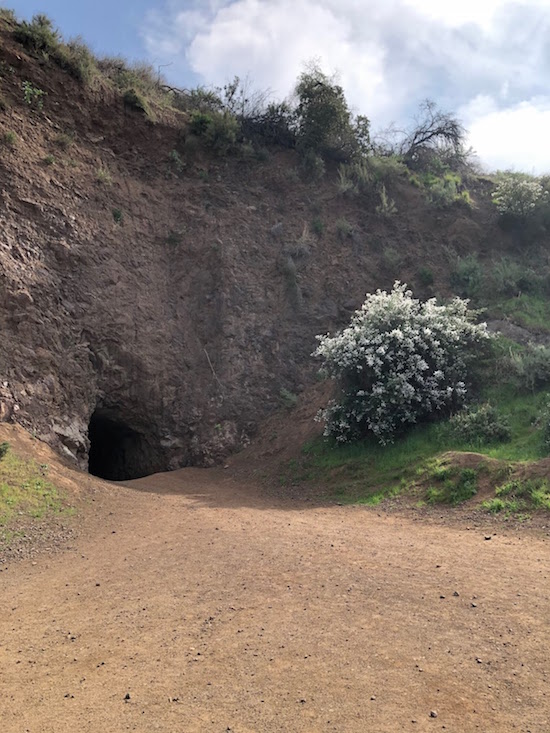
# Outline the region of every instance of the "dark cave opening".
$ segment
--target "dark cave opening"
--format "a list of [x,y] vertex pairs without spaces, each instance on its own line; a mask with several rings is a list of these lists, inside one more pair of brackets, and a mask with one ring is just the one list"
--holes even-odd
[[129,480],[145,476],[152,472],[150,443],[146,436],[131,428],[122,421],[103,411],[97,410],[91,415],[88,433],[90,443],[88,468],[89,473],[103,479],[115,481]]

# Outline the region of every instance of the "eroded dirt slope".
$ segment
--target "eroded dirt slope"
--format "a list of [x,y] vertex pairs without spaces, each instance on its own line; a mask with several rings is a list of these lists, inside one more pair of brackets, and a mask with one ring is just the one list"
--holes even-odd
[[[376,196],[343,197],[337,190],[337,171],[331,168],[322,182],[301,181],[294,152],[270,149],[265,160],[235,156],[216,158],[199,148],[191,151],[185,146],[186,115],[166,110],[153,121],[124,106],[121,94],[103,84],[85,88],[54,65],[29,56],[7,31],[0,31],[0,126],[4,134],[0,159],[0,313],[0,420],[17,421],[86,467],[91,417],[112,421],[120,428],[126,463],[125,478],[162,469],[212,463],[248,441],[265,415],[279,405],[281,388],[297,393],[314,380],[315,367],[310,356],[317,335],[342,325],[371,289],[391,286],[395,278],[406,280],[423,296],[431,291],[420,283],[419,270],[429,267],[439,292],[448,290],[450,258],[476,251],[485,256],[493,246],[502,254],[509,242],[496,225],[486,190],[472,188],[475,208],[440,212],[429,208],[421,192],[402,179],[387,185],[400,214],[387,220],[376,213]],[[24,102],[23,81],[44,92],[42,109]]]

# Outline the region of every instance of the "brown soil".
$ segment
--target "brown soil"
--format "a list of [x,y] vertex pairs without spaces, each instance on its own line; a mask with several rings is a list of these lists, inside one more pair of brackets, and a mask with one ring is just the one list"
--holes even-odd
[[[547,733],[550,728],[549,664],[550,628],[549,539],[526,530],[513,533],[430,524],[361,508],[327,506],[263,493],[254,483],[239,480],[231,469],[188,469],[121,484],[110,484],[76,473],[55,462],[50,451],[42,446],[58,480],[64,477],[80,510],[80,537],[56,555],[45,553],[0,567],[0,716],[2,733],[118,733],[125,731],[268,733],[272,731],[337,732],[455,731]],[[11,442],[18,450],[25,441],[12,431]]]

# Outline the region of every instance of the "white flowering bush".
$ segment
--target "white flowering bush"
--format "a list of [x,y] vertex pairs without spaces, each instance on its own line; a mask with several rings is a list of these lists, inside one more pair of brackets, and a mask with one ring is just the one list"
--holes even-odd
[[524,174],[510,172],[503,175],[493,194],[492,200],[501,215],[522,218],[526,218],[547,198],[547,194],[539,180]]
[[325,374],[338,380],[341,392],[340,399],[330,404],[319,416],[326,421],[325,434],[343,442],[359,439],[371,432],[384,444],[408,426],[435,413],[446,414],[462,405],[466,396],[469,370],[473,360],[490,337],[485,324],[475,324],[467,301],[457,298],[446,305],[438,305],[434,298],[423,303],[413,297],[406,285],[396,282],[391,292],[379,291],[368,295],[362,307],[354,315],[349,326],[335,335],[318,336],[319,345],[313,355],[322,359]]

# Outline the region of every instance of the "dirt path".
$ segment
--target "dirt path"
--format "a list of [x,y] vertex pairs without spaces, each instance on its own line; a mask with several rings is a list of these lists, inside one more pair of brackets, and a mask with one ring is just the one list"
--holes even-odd
[[488,540],[478,531],[434,526],[351,507],[316,508],[304,502],[289,504],[262,497],[258,489],[237,485],[221,472],[189,469],[100,490],[74,550],[12,565],[0,575],[0,730],[4,733],[228,732],[391,733],[398,731],[503,732],[550,732],[550,542],[544,538],[497,535]]

